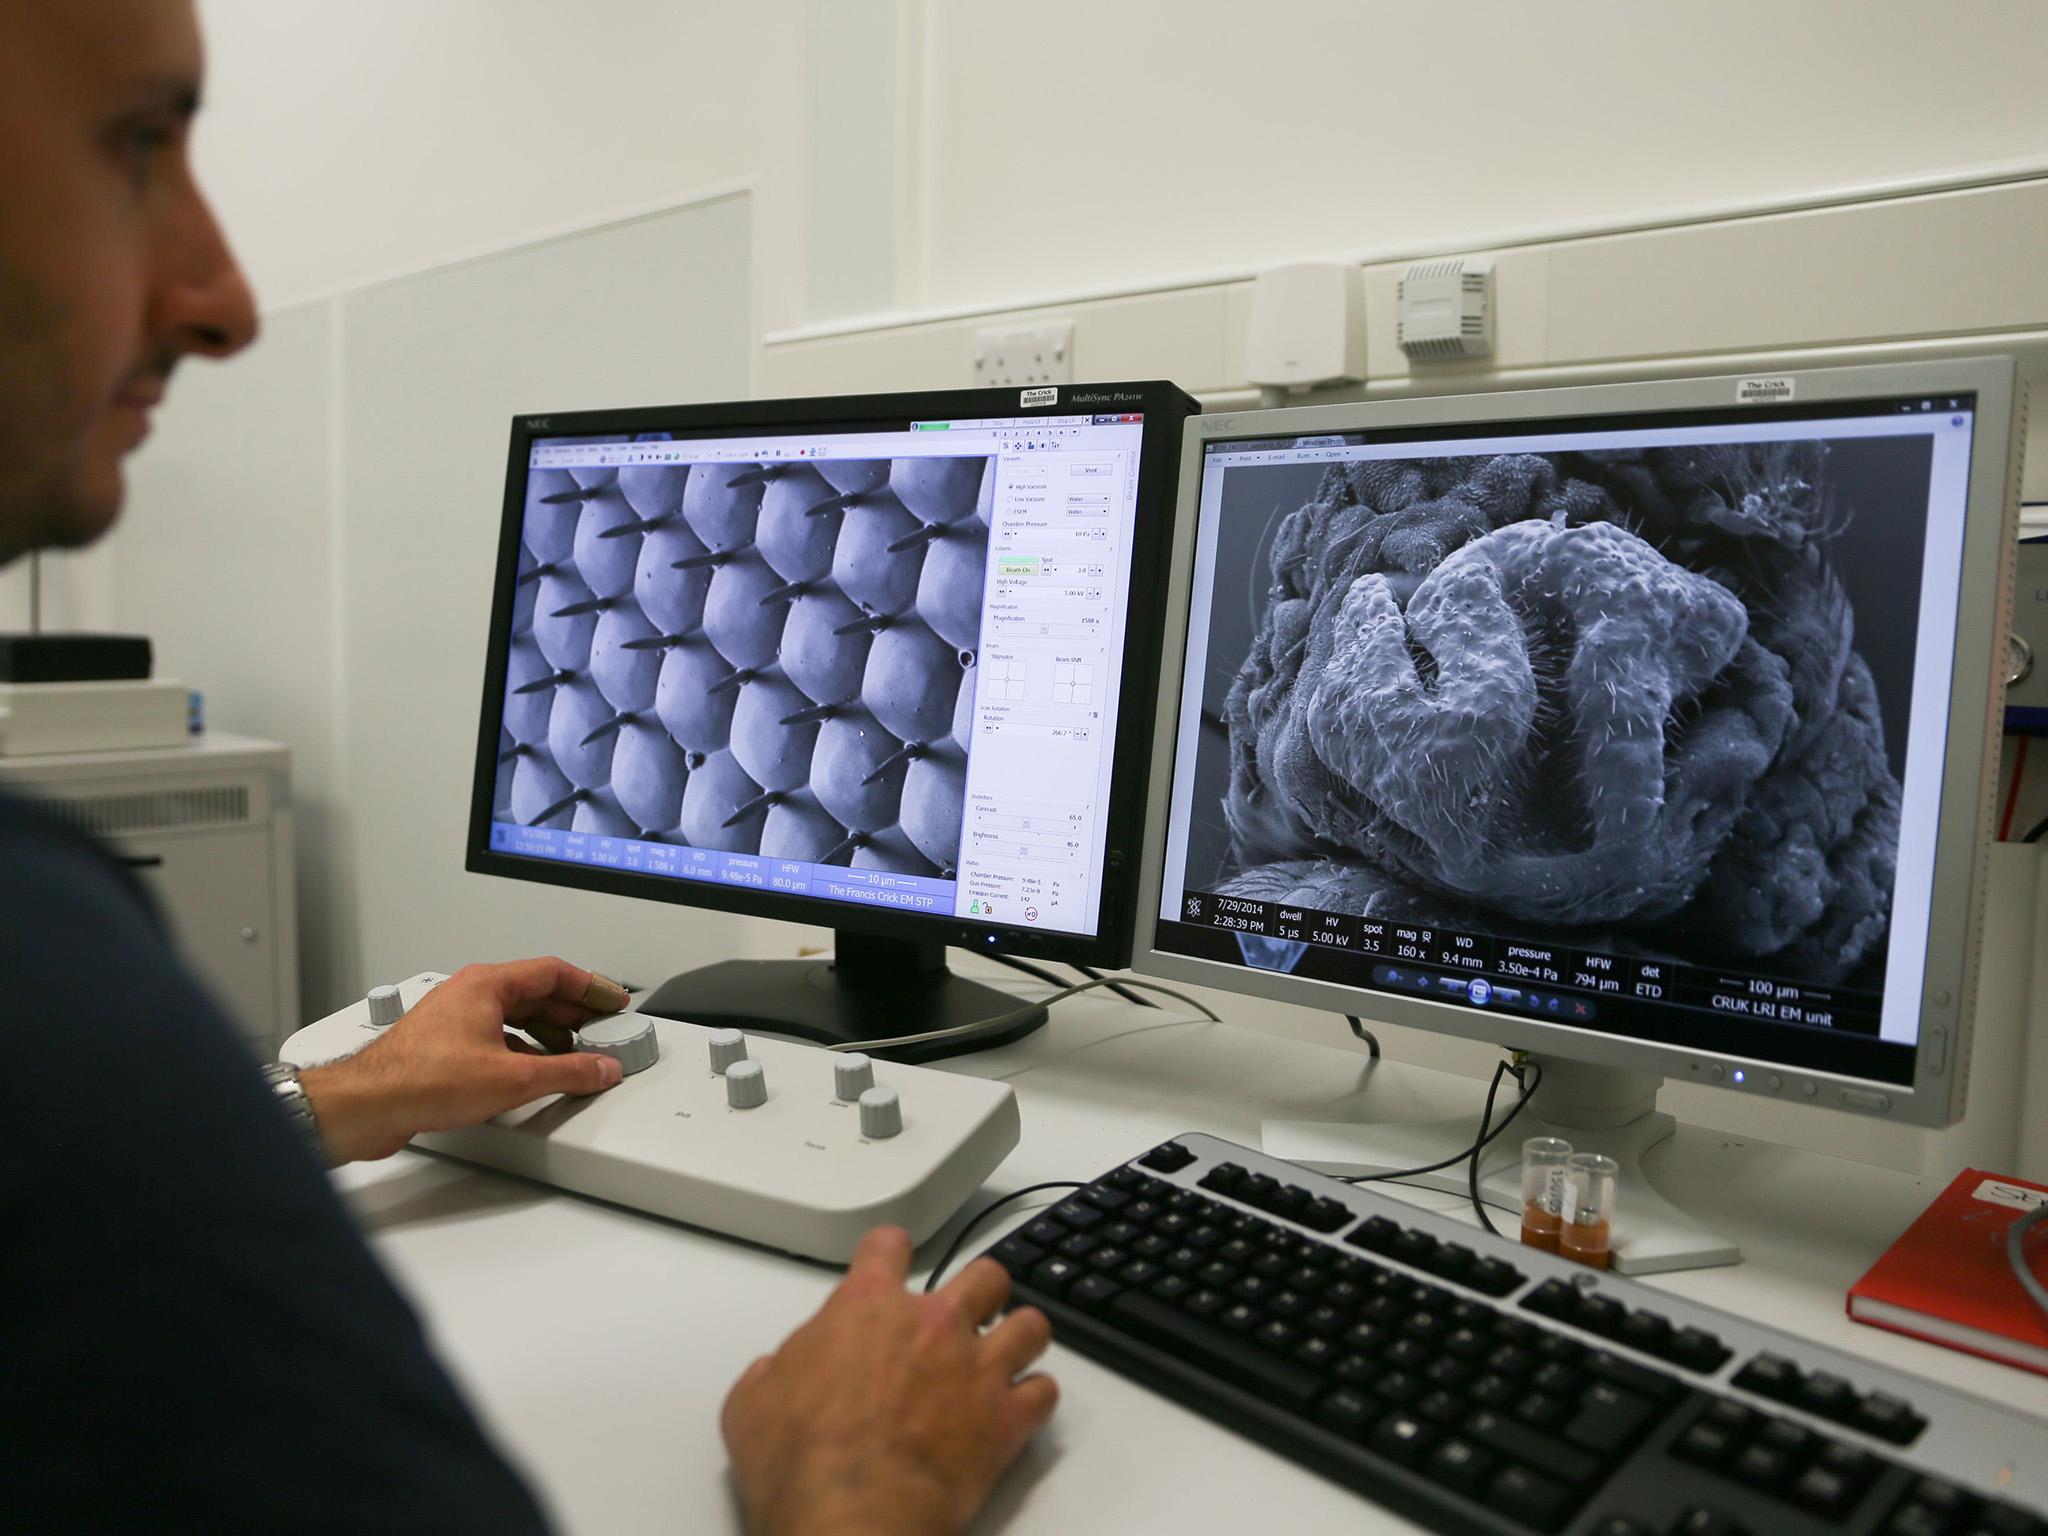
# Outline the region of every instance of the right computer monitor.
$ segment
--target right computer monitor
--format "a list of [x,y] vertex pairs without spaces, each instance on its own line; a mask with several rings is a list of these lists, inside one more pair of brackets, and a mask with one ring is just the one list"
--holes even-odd
[[1559,1083],[1550,1110],[1587,1099],[1601,1120],[1668,1077],[1936,1126],[1962,1112],[1995,751],[1995,715],[2017,501],[2014,365],[2003,358],[1221,414],[1193,420],[1186,434],[1137,962],[1142,970],[1488,1041],[1535,1054]]

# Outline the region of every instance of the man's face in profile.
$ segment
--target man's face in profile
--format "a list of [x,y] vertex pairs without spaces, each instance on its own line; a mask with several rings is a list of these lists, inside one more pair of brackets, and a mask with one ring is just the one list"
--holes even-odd
[[0,5],[0,564],[34,547],[84,545],[105,531],[117,517],[123,492],[122,459],[142,441],[175,362],[189,352],[224,357],[246,345],[257,329],[251,295],[192,176],[186,148],[203,66],[192,0],[5,0]]

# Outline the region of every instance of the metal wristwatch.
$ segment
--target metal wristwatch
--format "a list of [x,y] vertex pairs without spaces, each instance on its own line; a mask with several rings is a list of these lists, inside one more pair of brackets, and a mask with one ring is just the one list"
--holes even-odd
[[275,1062],[262,1065],[261,1070],[277,1101],[287,1116],[304,1137],[310,1149],[323,1164],[326,1160],[325,1149],[315,1114],[301,1083],[299,1068],[286,1063]]

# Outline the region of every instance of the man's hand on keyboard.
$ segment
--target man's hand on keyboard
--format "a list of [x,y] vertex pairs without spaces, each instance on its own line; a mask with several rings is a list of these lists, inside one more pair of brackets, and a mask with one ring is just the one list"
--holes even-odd
[[[466,967],[442,982],[368,1047],[337,1063],[305,1070],[301,1078],[331,1164],[387,1157],[421,1131],[465,1128],[554,1092],[591,1095],[620,1081],[621,1067],[610,1057],[572,1052],[574,1029],[625,1007],[629,997],[617,984],[554,957]],[[506,1025],[518,1026],[550,1047],[545,1053],[506,1035]]]
[[951,1536],[967,1527],[1002,1473],[1052,1413],[1058,1394],[1050,1377],[1025,1372],[1050,1342],[1044,1314],[1023,1307],[982,1333],[1009,1295],[1009,1277],[993,1260],[976,1261],[934,1295],[915,1295],[904,1288],[913,1246],[901,1228],[879,1228],[865,1237],[843,1281],[816,1316],[748,1370],[727,1398],[721,1422],[750,1536],[880,1536]]

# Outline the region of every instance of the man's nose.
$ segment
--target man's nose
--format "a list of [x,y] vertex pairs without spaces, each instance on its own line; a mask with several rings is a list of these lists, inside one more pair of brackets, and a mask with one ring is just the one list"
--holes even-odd
[[165,351],[223,358],[238,352],[256,338],[259,323],[254,296],[208,204],[195,188],[166,256],[159,292],[154,338]]

